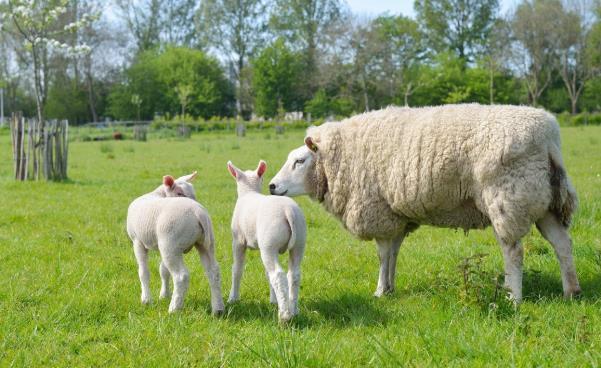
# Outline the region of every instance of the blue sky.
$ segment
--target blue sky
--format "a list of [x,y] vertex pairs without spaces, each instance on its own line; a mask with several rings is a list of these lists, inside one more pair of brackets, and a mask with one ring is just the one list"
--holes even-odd
[[[352,10],[356,13],[362,13],[366,15],[376,15],[388,11],[392,14],[396,14],[401,13],[405,15],[413,17],[414,15],[413,6],[414,0],[346,0]],[[508,10],[513,8],[517,2],[517,0],[500,0],[502,14],[505,14]]]

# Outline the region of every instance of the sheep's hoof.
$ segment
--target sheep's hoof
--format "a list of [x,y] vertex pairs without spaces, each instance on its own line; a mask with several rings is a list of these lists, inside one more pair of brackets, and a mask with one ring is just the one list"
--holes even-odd
[[177,312],[183,308],[183,305],[175,305],[171,304],[168,311],[170,314],[175,313]]
[[224,315],[225,313],[225,311],[223,307],[220,309],[214,310],[212,311],[212,315],[215,317],[219,317]]
[[386,288],[388,289],[377,289],[374,293],[373,295],[378,298],[388,295],[393,293],[394,290],[390,288]]
[[167,299],[171,298],[171,293],[165,293],[161,292],[159,296],[159,298],[160,300]]
[[577,288],[571,289],[568,290],[564,292],[564,298],[568,300],[575,299],[581,296],[582,292],[580,288],[578,286]]

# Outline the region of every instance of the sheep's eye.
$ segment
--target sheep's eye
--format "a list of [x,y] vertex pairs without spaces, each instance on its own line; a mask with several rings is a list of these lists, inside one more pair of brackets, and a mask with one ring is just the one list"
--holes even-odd
[[178,196],[182,197],[186,195],[183,193],[178,193]]
[[295,169],[297,164],[303,164],[305,161],[305,159],[298,159],[294,162],[293,166],[293,170]]

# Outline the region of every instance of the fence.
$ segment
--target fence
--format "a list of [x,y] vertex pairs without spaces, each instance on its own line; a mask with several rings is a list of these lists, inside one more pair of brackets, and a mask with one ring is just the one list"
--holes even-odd
[[13,150],[14,172],[15,179],[22,181],[30,179],[38,180],[42,178],[49,180],[63,180],[67,178],[68,149],[68,121],[47,121],[42,124],[37,120],[24,118],[19,114],[13,114],[10,124]]

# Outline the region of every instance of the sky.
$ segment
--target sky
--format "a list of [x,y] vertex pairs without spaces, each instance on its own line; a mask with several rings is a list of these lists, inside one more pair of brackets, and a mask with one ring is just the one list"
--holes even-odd
[[[353,12],[368,15],[376,15],[387,11],[393,14],[397,14],[401,13],[407,16],[414,17],[413,5],[414,1],[412,0],[346,0]],[[501,8],[501,13],[504,14],[509,10],[513,8],[517,2],[517,0],[500,0]]]

